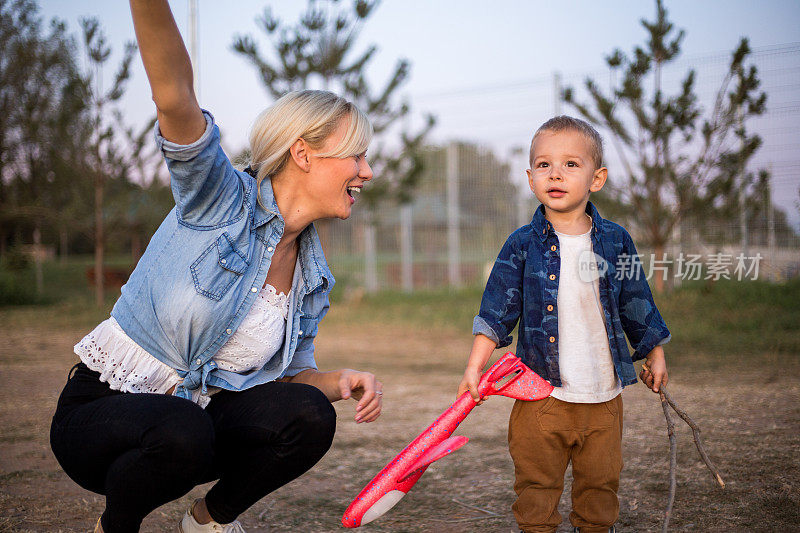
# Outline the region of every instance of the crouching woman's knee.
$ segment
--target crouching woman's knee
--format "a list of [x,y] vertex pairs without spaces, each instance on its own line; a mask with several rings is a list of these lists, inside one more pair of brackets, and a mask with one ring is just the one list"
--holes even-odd
[[315,461],[319,460],[329,449],[332,443],[336,428],[336,413],[330,401],[318,388],[303,384],[297,384],[294,419],[297,440],[294,444],[298,445],[315,456]]

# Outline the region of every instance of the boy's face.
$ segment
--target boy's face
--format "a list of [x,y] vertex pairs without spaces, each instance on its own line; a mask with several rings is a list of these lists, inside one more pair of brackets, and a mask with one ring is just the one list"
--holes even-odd
[[595,163],[592,157],[590,141],[581,132],[570,130],[556,132],[544,130],[540,132],[533,142],[532,151],[532,168],[527,170],[530,188],[541,203],[550,210],[561,213],[567,213],[585,209],[590,193],[601,190],[607,178],[607,170],[604,166],[595,170]]

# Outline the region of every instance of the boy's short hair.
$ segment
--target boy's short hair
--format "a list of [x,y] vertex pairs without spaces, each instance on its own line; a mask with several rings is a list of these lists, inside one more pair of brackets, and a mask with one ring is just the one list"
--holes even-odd
[[601,137],[595,128],[586,121],[565,115],[561,115],[550,119],[539,127],[532,138],[529,159],[529,164],[533,166],[533,145],[537,137],[543,131],[558,132],[569,130],[578,132],[584,135],[590,143],[590,150],[592,158],[595,164],[595,169],[602,167],[603,157],[603,142]]

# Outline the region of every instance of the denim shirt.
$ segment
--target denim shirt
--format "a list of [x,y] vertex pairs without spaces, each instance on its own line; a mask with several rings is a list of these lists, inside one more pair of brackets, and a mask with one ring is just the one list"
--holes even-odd
[[220,133],[211,115],[204,111],[207,127],[201,138],[189,145],[178,145],[163,138],[155,126],[156,141],[165,156],[176,204],[157,230],[121,293],[111,313],[128,336],[154,357],[176,370],[183,380],[176,388],[175,395],[189,399],[193,390],[210,386],[231,390],[241,390],[285,376],[293,376],[305,369],[316,368],[313,343],[319,323],[329,308],[329,294],[334,282],[314,226],[310,225],[299,235],[299,254],[283,346],[263,368],[241,374],[220,370],[212,358],[237,329],[253,304],[265,281],[275,248],[284,232],[284,220],[277,207],[270,179],[263,180],[258,201],[256,181],[249,173],[236,170],[220,146]]
[[[500,251],[489,278],[482,299],[479,313],[474,319],[473,334],[483,334],[503,348],[512,342],[510,334],[519,320],[517,357],[554,386],[562,386],[559,368],[557,298],[560,268],[559,242],[551,224],[545,218],[544,206],[540,206],[529,224],[512,233]],[[631,237],[624,228],[601,217],[590,201],[586,209],[592,220],[591,239],[599,280],[599,293],[610,350],[616,373],[624,387],[637,382],[633,361],[642,359],[656,346],[668,342],[670,334],[655,304]],[[625,338],[626,334],[634,350],[632,357]]]

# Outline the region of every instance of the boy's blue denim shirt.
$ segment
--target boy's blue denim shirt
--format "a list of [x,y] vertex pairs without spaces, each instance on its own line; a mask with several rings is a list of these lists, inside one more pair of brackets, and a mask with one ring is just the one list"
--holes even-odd
[[207,127],[200,139],[189,145],[177,145],[164,139],[155,126],[156,141],[165,156],[171,179],[171,186],[176,205],[158,228],[121,293],[111,313],[128,336],[154,357],[175,369],[183,379],[176,389],[176,395],[189,399],[191,390],[212,386],[232,390],[241,390],[316,367],[313,342],[320,322],[328,310],[330,291],[334,283],[315,228],[311,224],[299,236],[299,256],[290,301],[284,344],[277,354],[260,369],[241,374],[220,370],[211,358],[239,327],[265,282],[275,248],[284,231],[284,220],[277,208],[270,179],[263,180],[258,201],[256,181],[250,174],[235,169],[220,146],[220,133],[210,114],[204,111]]
[[[559,241],[551,225],[545,218],[544,206],[540,206],[529,224],[512,233],[500,251],[489,278],[482,299],[479,313],[474,319],[473,334],[483,334],[504,348],[512,342],[510,334],[519,320],[519,334],[516,356],[554,386],[561,386],[558,347],[558,315],[557,298],[560,269]],[[610,350],[617,375],[624,387],[637,382],[633,361],[643,359],[655,346],[669,342],[670,334],[655,304],[631,237],[623,227],[601,217],[590,201],[585,209],[592,219],[591,239],[599,276],[599,293]],[[625,339],[626,334],[634,350],[632,357]]]

